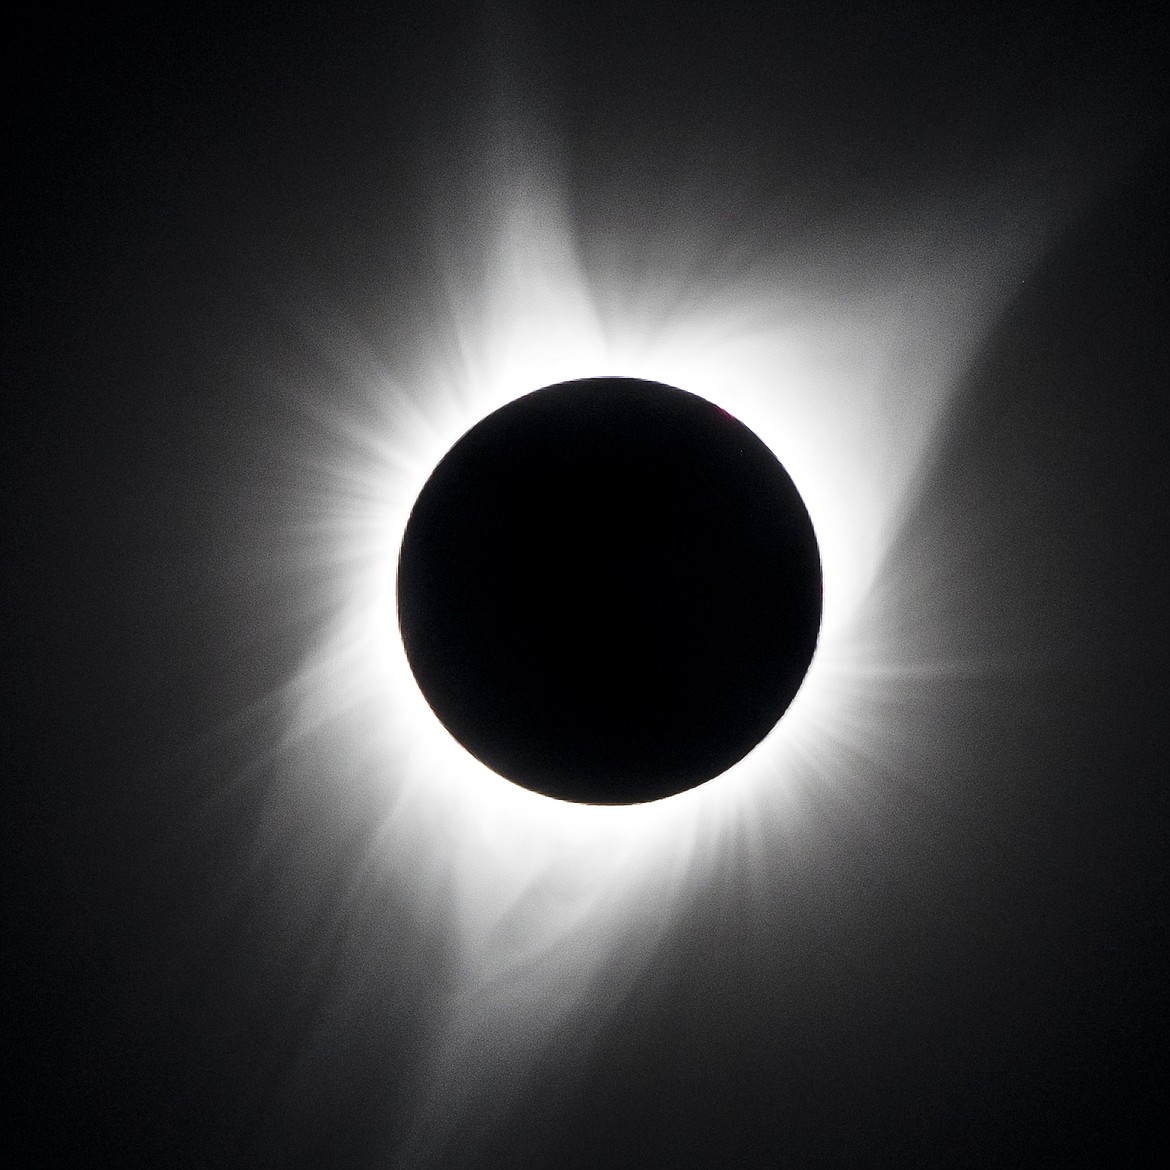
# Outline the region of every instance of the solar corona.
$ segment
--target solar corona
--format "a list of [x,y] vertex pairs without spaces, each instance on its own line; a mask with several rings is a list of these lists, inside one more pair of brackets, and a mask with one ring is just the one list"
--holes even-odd
[[770,448],[745,425],[703,397],[662,383],[627,376],[558,382],[515,399],[472,426],[441,459],[418,495],[406,525],[397,567],[397,619],[409,666],[428,704],[452,737],[492,771],[535,793],[578,804],[623,805],[654,801],[702,785],[744,758],[775,726],[799,689],[817,646],[822,600],[821,564],[812,523],[796,486]]

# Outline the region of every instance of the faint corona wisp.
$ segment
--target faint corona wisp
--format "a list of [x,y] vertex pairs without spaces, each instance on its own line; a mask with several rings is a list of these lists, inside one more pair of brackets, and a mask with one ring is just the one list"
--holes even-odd
[[[573,1011],[603,968],[611,985],[638,974],[688,895],[715,874],[729,848],[749,867],[752,849],[800,851],[804,826],[824,801],[865,801],[856,760],[886,755],[900,728],[873,715],[874,696],[896,694],[899,675],[880,630],[859,630],[857,620],[924,467],[951,394],[1022,253],[980,266],[981,281],[956,284],[957,247],[932,265],[928,231],[912,288],[907,286],[905,244],[888,270],[826,273],[832,296],[787,282],[784,255],[762,253],[748,272],[695,284],[693,265],[620,272],[586,268],[552,183],[526,174],[523,189],[503,183],[475,255],[442,257],[449,309],[397,371],[367,363],[361,392],[338,400],[319,419],[347,459],[323,469],[311,556],[326,569],[331,617],[294,688],[287,720],[303,765],[378,820],[377,844],[369,862],[408,883],[419,915],[443,933],[452,958],[450,1010],[420,1086],[420,1128],[459,1111],[457,1084],[487,1076],[493,1050],[512,1069],[524,1064],[516,1045],[538,1045],[554,1019]],[[815,528],[824,578],[822,635],[803,685],[779,725],[746,758],[703,786],[651,804],[611,807],[569,804],[527,791],[491,773],[450,737],[423,699],[407,663],[395,621],[395,566],[410,509],[436,464],[469,428],[511,400],[554,382],[611,375],[661,382],[700,394],[743,422],[772,450],[796,483]]]

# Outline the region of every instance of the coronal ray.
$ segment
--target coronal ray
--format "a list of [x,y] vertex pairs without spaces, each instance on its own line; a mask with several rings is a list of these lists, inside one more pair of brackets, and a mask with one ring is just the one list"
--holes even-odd
[[[314,339],[340,366],[352,350],[351,394],[306,406],[329,441],[305,555],[326,574],[331,615],[293,690],[286,715],[306,771],[323,772],[381,818],[372,862],[411,888],[420,913],[444,937],[452,957],[448,1009],[417,1085],[417,1115],[408,1140],[410,1165],[438,1157],[463,1108],[481,1108],[490,1080],[496,1109],[565,1021],[594,1006],[603,974],[609,996],[648,963],[690,893],[717,876],[725,850],[800,852],[802,830],[824,801],[865,803],[864,761],[883,760],[899,741],[897,697],[902,678],[939,666],[905,662],[879,629],[861,627],[862,609],[923,471],[968,355],[1042,242],[1044,223],[1025,231],[1018,218],[1005,239],[952,230],[944,255],[935,244],[937,225],[890,228],[888,246],[860,266],[830,260],[820,288],[791,275],[782,251],[761,250],[741,273],[728,264],[698,277],[692,265],[631,271],[588,265],[553,180],[530,164],[513,184],[497,180],[485,230],[470,255],[446,255],[447,313],[396,370],[368,359],[341,328]],[[821,640],[802,688],[780,724],[747,758],[704,786],[649,805],[614,808],[563,804],[520,788],[491,773],[455,742],[427,707],[407,664],[395,620],[394,569],[409,509],[439,459],[477,421],[520,395],[561,380],[615,375],[663,382],[699,393],[745,423],[781,460],[805,500],[819,544],[825,583]],[[979,222],[969,208],[948,208],[956,224]]]

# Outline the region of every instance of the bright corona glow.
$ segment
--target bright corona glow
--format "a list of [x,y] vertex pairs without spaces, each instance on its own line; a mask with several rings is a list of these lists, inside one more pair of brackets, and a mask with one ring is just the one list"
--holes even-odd
[[[397,370],[362,362],[359,347],[336,336],[317,339],[351,369],[356,387],[313,411],[331,458],[317,460],[320,481],[306,554],[328,582],[331,618],[292,692],[287,719],[304,771],[333,786],[338,800],[362,805],[381,827],[369,863],[398,873],[425,918],[442,930],[457,962],[445,1026],[421,1091],[418,1142],[433,1143],[443,1115],[458,1116],[460,1085],[490,1075],[477,1062],[518,1069],[556,1017],[571,1010],[603,968],[610,982],[637,975],[687,894],[713,879],[728,851],[801,850],[803,827],[819,805],[864,800],[864,762],[889,755],[900,731],[873,701],[896,692],[904,663],[893,662],[881,630],[866,628],[864,612],[966,359],[1015,271],[950,246],[945,265],[905,227],[898,258],[917,245],[923,259],[908,290],[904,258],[845,280],[846,262],[824,282],[833,295],[789,282],[782,255],[761,257],[744,271],[694,279],[685,263],[629,269],[582,262],[553,184],[526,175],[522,190],[504,185],[477,254],[445,257],[449,312]],[[538,796],[495,776],[452,739],[425,703],[408,667],[396,623],[394,566],[412,502],[441,457],[474,424],[512,399],[555,382],[602,374],[659,381],[704,396],[742,421],[770,447],[793,478],[811,515],[821,552],[825,590],[821,643],[798,695],[771,735],[729,772],[684,794],[640,807],[583,807]],[[965,264],[966,281],[954,281],[956,264]]]

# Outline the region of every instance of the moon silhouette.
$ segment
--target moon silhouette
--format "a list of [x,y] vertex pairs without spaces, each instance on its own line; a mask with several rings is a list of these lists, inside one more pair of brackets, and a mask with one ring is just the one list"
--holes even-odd
[[490,769],[521,786],[560,800],[594,804],[639,804],[679,793],[718,776],[751,751],[773,728],[797,693],[815,650],[821,618],[822,578],[814,527],[796,487],[771,450],[748,428],[706,399],[661,383],[612,376],[558,383],[518,398],[473,426],[440,461],[419,495],[405,528],[397,575],[398,621],[409,665],[426,700],[452,736]]

